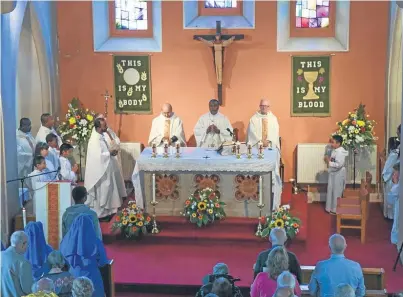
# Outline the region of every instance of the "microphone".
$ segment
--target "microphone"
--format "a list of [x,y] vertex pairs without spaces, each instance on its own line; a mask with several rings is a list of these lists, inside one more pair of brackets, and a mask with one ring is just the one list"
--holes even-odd
[[174,143],[178,141],[178,138],[176,136],[172,136],[171,141],[171,143]]
[[229,132],[231,137],[233,136],[233,133],[230,129],[230,128],[225,129]]

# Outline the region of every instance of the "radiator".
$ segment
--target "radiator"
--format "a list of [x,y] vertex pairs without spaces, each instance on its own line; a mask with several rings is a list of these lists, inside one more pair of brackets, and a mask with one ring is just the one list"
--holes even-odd
[[[326,151],[327,145],[326,143],[314,143],[310,144],[297,144],[297,183],[316,184],[323,184],[327,183],[328,179],[327,167],[323,159]],[[367,155],[362,154],[356,155],[356,183],[360,183],[362,175],[365,178],[365,172],[368,171],[372,174],[372,184],[376,184],[377,176],[377,147],[373,146],[371,150]],[[346,160],[345,166],[347,171],[347,183],[352,184],[354,179],[353,160],[352,154],[350,153]]]
[[125,180],[131,180],[136,160],[140,155],[141,151],[142,148],[141,143],[132,143],[129,142],[125,143],[120,143],[120,150],[121,148],[120,154],[121,162],[122,166],[123,176]]

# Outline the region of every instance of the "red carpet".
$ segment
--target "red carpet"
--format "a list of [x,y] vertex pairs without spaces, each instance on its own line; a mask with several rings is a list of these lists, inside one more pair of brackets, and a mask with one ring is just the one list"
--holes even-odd
[[[254,235],[255,220],[251,219],[230,218],[218,224],[200,230],[185,222],[183,218],[160,217],[162,232],[156,236],[148,236],[139,241],[116,240],[110,233],[108,224],[102,224],[108,257],[115,260],[114,276],[116,284],[134,284],[199,285],[203,276],[211,272],[212,267],[218,262],[224,262],[228,264],[232,275],[241,278],[240,286],[250,286],[253,276],[252,267],[258,253],[269,246],[266,242],[257,239]],[[388,292],[400,292],[403,288],[403,267],[399,265],[396,273],[391,270],[397,253],[396,247],[390,244],[390,236],[391,222],[384,219],[379,204],[371,204],[369,224],[367,231],[367,244],[360,244],[359,234],[346,233],[347,247],[346,256],[360,263],[362,267],[383,267],[386,272],[386,285]],[[283,199],[284,204],[291,200],[292,212],[303,220],[303,227],[298,237],[289,244],[288,248],[298,256],[301,265],[314,265],[319,260],[325,259],[329,256],[328,237],[335,232],[335,217],[326,214],[322,204],[306,204],[305,195],[291,195],[290,188],[286,187]]]

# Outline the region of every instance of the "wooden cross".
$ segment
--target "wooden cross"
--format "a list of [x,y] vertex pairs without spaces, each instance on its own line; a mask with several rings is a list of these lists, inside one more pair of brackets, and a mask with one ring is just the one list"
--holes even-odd
[[108,89],[107,91],[106,89],[105,94],[101,94],[102,97],[103,95],[105,102],[105,108],[104,117],[107,118],[108,114],[108,99],[113,97],[109,94]]
[[216,21],[216,33],[213,35],[193,35],[193,39],[202,41],[212,48],[213,55],[217,78],[217,83],[218,91],[217,89],[218,100],[221,106],[222,104],[222,76],[224,64],[224,53],[225,47],[229,46],[233,41],[245,39],[243,34],[227,35],[223,35],[221,32],[221,21]]

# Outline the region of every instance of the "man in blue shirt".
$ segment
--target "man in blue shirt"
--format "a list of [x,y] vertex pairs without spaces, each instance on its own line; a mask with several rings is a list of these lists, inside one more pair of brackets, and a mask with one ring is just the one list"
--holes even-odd
[[344,253],[347,245],[344,237],[339,234],[333,234],[329,240],[329,245],[332,255],[328,260],[318,262],[311,278],[309,285],[309,291],[312,296],[329,297],[335,296],[335,291],[338,285],[343,284],[348,284],[354,289],[356,297],[363,297],[365,294],[365,289],[363,273],[360,264],[351,260],[345,258]]

